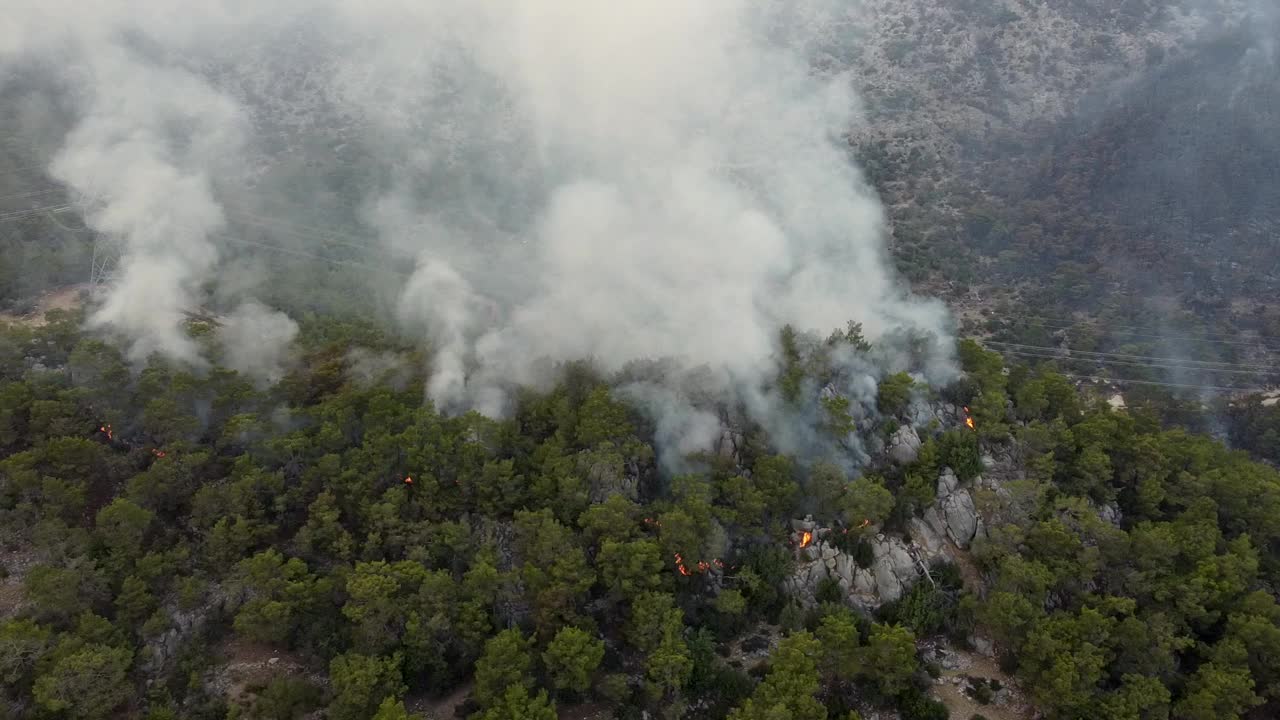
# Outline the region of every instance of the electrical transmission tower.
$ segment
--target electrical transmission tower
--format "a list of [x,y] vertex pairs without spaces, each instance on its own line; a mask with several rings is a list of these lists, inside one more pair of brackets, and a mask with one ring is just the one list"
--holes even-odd
[[92,237],[91,262],[88,283],[91,297],[97,297],[102,288],[114,282],[116,270],[121,256],[121,247],[118,239],[95,231],[83,222],[83,208],[89,204],[83,198],[80,203],[82,223],[84,227],[75,228],[64,225],[55,218],[53,220],[59,227],[70,232],[89,233]]
[[94,232],[93,237],[93,242],[89,282],[90,293],[96,295],[102,287],[114,281],[116,269],[120,258],[120,248],[118,243],[115,239],[103,234]]

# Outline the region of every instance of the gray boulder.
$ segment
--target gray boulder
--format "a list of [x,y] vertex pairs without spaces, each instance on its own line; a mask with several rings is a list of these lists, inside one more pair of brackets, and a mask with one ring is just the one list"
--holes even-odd
[[926,518],[912,518],[909,524],[910,536],[917,547],[927,559],[931,561],[946,556],[946,531],[945,524],[936,508],[932,507],[926,511]]
[[939,499],[947,496],[956,491],[959,487],[960,482],[954,471],[949,467],[944,467],[941,472],[938,481],[936,489],[936,494]]
[[979,520],[975,504],[968,490],[958,490],[950,495],[943,503],[943,512],[946,518],[947,534],[958,547],[967,548],[977,534]]
[[601,503],[614,495],[621,495],[635,502],[639,497],[639,475],[629,473],[622,456],[611,453],[601,453],[583,450],[577,457],[577,469],[589,482],[591,503]]
[[842,590],[847,594],[854,592],[855,580],[859,570],[851,555],[840,553],[835,560],[835,576],[840,583]]
[[[933,505],[925,511],[922,532],[929,531],[934,535],[947,537],[959,547],[963,549],[968,547],[977,534],[980,526],[980,521],[974,500],[969,490],[961,488],[957,476],[950,468],[944,468],[939,477],[936,489],[936,499]],[[926,551],[930,549],[930,544],[925,542]]]
[[1099,517],[1104,521],[1116,527],[1120,527],[1123,517],[1122,513],[1117,504],[1109,503],[1099,507],[1098,510]]
[[876,593],[880,602],[894,602],[918,579],[921,574],[916,562],[904,542],[900,538],[880,536],[872,545],[874,560],[871,572],[875,579]]
[[898,464],[905,465],[915,461],[918,457],[921,446],[921,440],[915,429],[908,425],[902,425],[891,437],[887,445],[889,457]]
[[791,576],[785,583],[788,594],[795,598],[803,605],[813,605],[816,601],[816,593],[820,582],[828,576],[826,568],[821,562],[806,562],[799,565]]

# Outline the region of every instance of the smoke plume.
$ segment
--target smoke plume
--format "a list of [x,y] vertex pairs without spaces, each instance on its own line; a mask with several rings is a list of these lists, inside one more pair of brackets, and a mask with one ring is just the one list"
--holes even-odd
[[[255,217],[258,236],[285,248],[340,260],[314,218],[329,218],[369,240],[356,259],[413,268],[388,309],[431,348],[430,398],[443,409],[503,412],[511,384],[538,382],[546,363],[588,357],[610,372],[640,358],[670,358],[682,368],[703,367],[759,419],[780,417],[767,381],[776,370],[777,331],[784,323],[825,332],[857,320],[881,355],[851,363],[844,386],[864,407],[878,377],[905,364],[904,331],[932,339],[916,369],[943,380],[951,371],[943,306],[908,296],[887,266],[883,210],[849,159],[843,136],[857,117],[850,77],[829,69],[858,18],[836,1],[661,0],[598,2],[587,0],[340,0],[258,3],[241,0],[193,0],[179,6],[152,0],[110,0],[91,5],[48,0],[7,11],[0,34],[0,62],[36,61],[73,89],[80,113],[50,172],[82,197],[89,226],[121,243],[119,277],[91,322],[127,334],[137,358],[155,351],[196,362],[197,350],[181,331],[180,314],[224,286],[243,287],[238,233]],[[676,444],[714,437],[713,418],[671,387],[629,386]],[[225,336],[258,345],[258,353],[229,353],[238,363],[279,368],[280,351],[292,338],[291,323],[270,321],[271,333],[244,317],[246,331]],[[273,214],[274,230],[262,230],[267,208],[290,203],[308,210]],[[318,174],[328,183],[323,192],[296,197]]]
[[283,376],[288,358],[287,351],[299,332],[298,325],[285,314],[271,310],[253,299],[242,303],[225,318],[219,337],[223,350],[222,362],[225,366],[268,383],[274,383]]

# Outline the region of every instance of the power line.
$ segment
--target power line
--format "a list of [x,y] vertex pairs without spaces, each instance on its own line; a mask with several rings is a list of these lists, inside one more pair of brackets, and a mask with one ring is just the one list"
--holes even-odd
[[379,273],[396,275],[402,277],[409,277],[411,273],[390,268],[382,268],[358,262],[325,257],[321,255],[301,250],[273,245],[231,236],[220,233],[208,233],[212,237],[216,237],[230,243],[260,248],[275,252],[309,259],[336,265],[356,268]]
[[0,214],[0,221],[23,219],[27,217],[38,215],[47,212],[55,212],[70,209],[74,206],[70,204],[62,204],[26,209]]
[[1150,333],[1151,327],[1114,323],[1098,318],[1075,319],[1071,318],[1055,318],[1032,314],[1025,314],[1016,316],[1005,316],[1013,322],[1021,321],[1039,324],[1045,328],[1063,330],[1076,329],[1083,325],[1090,326],[1115,334],[1162,340],[1179,340],[1212,344],[1239,345],[1258,347],[1261,343],[1267,350],[1280,352],[1280,346],[1270,346],[1265,343],[1280,343],[1280,337],[1258,335],[1255,340],[1241,340],[1243,333],[1216,333],[1205,330],[1199,331],[1203,335],[1171,334]]
[[[317,238],[331,242],[332,244],[345,246],[366,251],[374,251],[367,242],[363,242],[358,237],[330,230],[323,230],[281,220],[263,218],[235,208],[227,208],[228,213],[246,224],[259,226],[287,233],[303,239]],[[347,240],[337,239],[346,238]]]
[[65,188],[59,187],[51,187],[45,189],[14,194],[4,196],[0,196],[0,200],[17,199],[34,197],[42,195],[46,195],[52,193],[61,191]]
[[[337,266],[351,267],[377,273],[393,275],[400,277],[409,277],[412,273],[405,271],[379,267],[359,262],[325,257],[321,255],[301,250],[244,239],[220,233],[206,233],[210,237],[214,237],[232,244],[253,247],[273,252],[322,262]],[[29,211],[22,211],[30,214],[36,214],[42,211],[54,209],[69,209],[70,205],[45,208],[36,208]],[[14,214],[0,215],[0,221],[22,219]],[[73,232],[93,232],[89,229],[63,228]]]
[[1274,374],[1280,374],[1280,368],[1273,372],[1261,370],[1241,370],[1225,368],[1195,367],[1176,365],[1168,365],[1152,364],[1135,361],[1099,359],[1087,358],[1064,358],[1055,355],[1039,354],[1022,351],[1007,351],[1003,354],[1010,356],[1054,360],[1066,360],[1072,362],[1094,363],[1102,365],[1110,365],[1140,367],[1164,370],[1177,370],[1212,373],[1235,374],[1249,376],[1262,376]]
[[1115,384],[1133,384],[1191,389],[1214,390],[1228,392],[1251,393],[1259,393],[1266,392],[1268,388],[1230,387],[1222,386],[1186,384],[1102,377],[1098,376],[1061,373],[1066,377],[1076,379]]
[[1080,356],[1074,359],[1111,358],[1187,364],[1198,366],[1217,366],[1280,371],[1280,367],[1273,365],[1259,365],[1221,361],[1210,361],[1121,353],[1076,350],[1069,348],[1023,344],[986,340],[985,344],[999,348],[1032,351],[1049,351],[1055,353],[1057,357],[1070,360],[1072,355]]
[[0,176],[15,174],[32,170],[39,170],[42,172],[48,171],[49,163],[40,163],[42,164],[31,165],[15,168],[6,168],[0,171]]
[[[1151,330],[1150,325],[1137,325],[1105,321],[1096,317],[1077,318],[1071,317],[1055,317],[1031,313],[1016,316],[1025,319],[1040,320],[1052,323],[1065,323],[1071,325],[1101,323],[1105,322],[1112,328],[1124,328],[1134,330]],[[1206,330],[1201,330],[1200,333],[1207,337],[1228,338],[1238,337],[1238,333],[1216,333]],[[1262,338],[1276,340],[1280,342],[1280,338]]]

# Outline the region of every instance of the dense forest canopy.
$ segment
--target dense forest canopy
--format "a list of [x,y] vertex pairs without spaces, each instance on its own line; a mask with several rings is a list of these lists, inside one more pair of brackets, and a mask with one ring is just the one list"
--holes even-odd
[[[924,426],[918,456],[903,464],[879,456],[852,482],[832,464],[778,454],[759,426],[741,427],[735,448],[690,460],[690,472],[670,477],[655,465],[653,427],[587,363],[565,367],[553,389],[524,391],[512,417],[442,416],[422,396],[422,362],[374,327],[321,321],[300,334],[299,359],[277,385],[264,387],[224,368],[199,371],[157,358],[133,374],[116,346],[80,333],[76,316],[55,314],[43,328],[5,327],[0,507],[6,586],[1,627],[6,712],[15,717],[258,717],[405,718],[413,706],[462,688],[470,698],[460,711],[482,718],[541,718],[586,701],[631,718],[645,709],[667,717],[843,717],[895,707],[904,719],[948,716],[928,692],[939,669],[916,643],[940,635],[963,647],[987,641],[1041,709],[1053,718],[1231,718],[1280,702],[1280,611],[1272,591],[1280,577],[1280,474],[1204,437],[1162,429],[1155,415],[1094,404],[1052,370],[1012,366],[968,341],[960,347],[966,378],[950,388],[923,388],[906,376],[880,385],[884,438],[912,422],[913,405],[965,403],[977,428]],[[796,597],[788,580],[805,557],[791,531],[796,517],[845,531],[840,541],[855,558],[883,534],[900,535],[935,502],[932,478],[953,471],[978,504],[985,526],[959,566],[942,561],[900,598],[873,611],[852,612],[835,582],[820,584],[812,601]],[[777,382],[812,391],[823,362],[781,334]],[[249,647],[283,660],[230,693],[227,674]],[[352,346],[401,358],[371,376]],[[1023,471],[991,484],[1003,464]],[[828,431],[842,436],[838,402]],[[758,643],[769,649],[767,657],[742,650]]]

